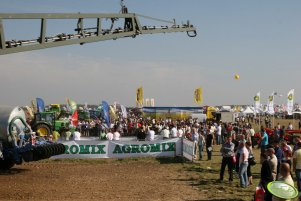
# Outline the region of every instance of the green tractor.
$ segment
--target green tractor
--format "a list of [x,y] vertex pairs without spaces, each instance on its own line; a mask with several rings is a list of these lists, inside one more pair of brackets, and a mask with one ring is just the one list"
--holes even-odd
[[61,134],[65,132],[70,130],[69,128],[70,124],[69,120],[66,118],[60,119],[59,116],[60,110],[53,110],[51,109],[47,112],[39,112],[34,114],[34,118],[32,122],[31,123],[31,127],[32,127],[34,131],[38,132],[40,136],[47,136],[51,135],[53,131],[56,131],[60,133]]

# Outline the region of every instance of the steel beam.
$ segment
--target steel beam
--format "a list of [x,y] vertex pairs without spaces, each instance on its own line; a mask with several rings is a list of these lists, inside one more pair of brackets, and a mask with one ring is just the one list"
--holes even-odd
[[0,52],[1,50],[1,49],[5,49],[6,47],[5,43],[4,30],[3,22],[0,18]]
[[[172,26],[162,26],[158,27],[152,26],[141,26],[138,17],[145,17],[153,20],[157,20],[159,19],[144,16],[133,13],[111,14],[92,14],[70,13],[16,13],[18,14],[10,13],[0,13],[0,55],[33,50],[69,45],[76,44],[83,44],[93,42],[129,37],[135,37],[141,34],[171,33],[174,32],[185,32],[189,33],[192,32],[194,33],[188,36],[196,36],[196,29],[191,25],[189,23],[185,25],[177,25],[173,22],[162,20],[160,21],[167,23],[172,23]],[[37,19],[41,20],[40,35],[37,39],[5,41],[3,20],[10,20],[12,19]],[[55,36],[47,36],[46,31],[46,26],[47,19],[77,19],[78,21],[77,25],[73,31],[69,33],[61,33]],[[96,27],[84,27],[83,21],[88,18],[95,18],[97,25]],[[107,19],[111,19],[113,20],[106,23],[111,23],[111,28],[104,30],[102,28],[102,18]],[[114,28],[114,19],[124,19],[124,27]]]

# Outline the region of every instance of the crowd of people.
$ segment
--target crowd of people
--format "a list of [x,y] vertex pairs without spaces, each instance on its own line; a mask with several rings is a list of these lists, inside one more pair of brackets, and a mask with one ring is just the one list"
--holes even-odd
[[[271,200],[287,200],[285,199],[281,199],[272,195],[267,188],[268,183],[276,180],[285,182],[294,187],[294,181],[291,173],[294,172],[298,191],[301,192],[301,139],[298,137],[294,138],[293,148],[284,140],[282,130],[283,126],[278,125],[272,135],[268,135],[264,127],[261,127],[258,148],[260,148],[260,152],[261,176],[260,185],[265,191],[265,195],[264,200],[270,201]],[[225,168],[228,167],[229,182],[233,182],[233,172],[235,172],[239,175],[240,183],[240,187],[244,188],[253,184],[252,173],[252,165],[257,164],[254,160],[253,148],[256,142],[252,138],[254,131],[250,125],[246,130],[239,133],[234,132],[227,136],[225,142],[221,147],[222,160],[220,172],[220,180],[222,181],[224,177]],[[210,159],[209,155],[207,159]]]
[[[108,126],[106,122],[102,119],[98,119],[87,121],[80,121],[74,133],[68,135],[73,137],[73,139],[80,140],[80,136],[97,136],[101,140],[114,140],[118,141],[121,137],[128,136],[134,136],[140,141],[152,141],[158,139],[181,138],[185,138],[194,142],[194,160],[204,160],[207,154],[207,160],[212,160],[212,152],[217,146],[212,145],[220,145],[221,161],[220,175],[219,180],[223,181],[226,168],[228,169],[228,181],[232,182],[236,173],[239,177],[240,187],[243,188],[253,184],[252,171],[252,166],[256,164],[253,150],[257,145],[260,150],[261,177],[260,184],[265,191],[265,200],[282,200],[269,193],[267,186],[268,182],[279,180],[294,185],[292,174],[294,171],[298,191],[301,192],[301,138],[295,138],[293,148],[284,139],[285,129],[293,129],[291,122],[286,126],[278,124],[275,126],[272,134],[268,135],[264,126],[261,126],[260,135],[259,139],[255,139],[255,131],[251,124],[257,124],[256,118],[243,118],[237,119],[234,123],[199,121],[198,119],[174,120],[169,118],[157,120],[149,117],[145,118],[139,113],[133,111],[129,113],[127,118],[117,118]],[[271,127],[269,118],[267,117],[264,125]]]

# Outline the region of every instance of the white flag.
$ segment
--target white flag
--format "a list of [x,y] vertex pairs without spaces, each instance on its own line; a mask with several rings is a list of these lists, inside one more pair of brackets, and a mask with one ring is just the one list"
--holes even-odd
[[254,111],[255,115],[257,115],[255,114],[261,112],[259,111],[260,109],[260,92],[259,92],[255,95],[254,99],[255,105],[254,103],[255,108],[254,106]]
[[292,115],[293,113],[293,109],[294,93],[294,89],[292,89],[288,92],[287,99],[287,106],[286,110],[288,114],[288,115]]
[[127,118],[127,114],[126,107],[122,105],[120,105],[122,113],[123,118]]
[[275,113],[274,108],[274,97],[275,93],[274,92],[269,96],[268,101],[268,105],[267,112],[272,115]]

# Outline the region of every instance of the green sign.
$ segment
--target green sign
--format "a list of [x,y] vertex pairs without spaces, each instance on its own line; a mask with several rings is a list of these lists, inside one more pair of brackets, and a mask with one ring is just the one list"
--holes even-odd
[[260,100],[259,96],[256,95],[254,98],[254,102],[255,100],[256,102]]
[[294,187],[284,182],[280,181],[272,181],[274,182],[270,182],[267,187],[270,193],[279,198],[286,199],[292,199],[297,197],[298,195],[298,190]]

